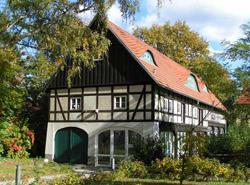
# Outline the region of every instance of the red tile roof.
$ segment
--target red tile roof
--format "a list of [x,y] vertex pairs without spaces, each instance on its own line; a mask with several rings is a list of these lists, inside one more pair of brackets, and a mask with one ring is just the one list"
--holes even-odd
[[[213,93],[203,91],[205,84],[194,74],[189,70],[183,66],[177,63],[144,42],[138,39],[124,30],[113,23],[109,21],[108,26],[111,31],[120,41],[127,49],[132,55],[147,72],[153,79],[156,83],[163,87],[171,90],[175,92],[199,101],[214,107],[224,110],[227,109],[223,105]],[[190,74],[193,74],[196,78],[200,92],[193,90],[185,85],[186,81]],[[140,59],[141,55],[148,49],[153,55],[156,65],[152,65]]]
[[241,105],[250,105],[250,96],[244,95],[241,96],[237,99],[236,104]]

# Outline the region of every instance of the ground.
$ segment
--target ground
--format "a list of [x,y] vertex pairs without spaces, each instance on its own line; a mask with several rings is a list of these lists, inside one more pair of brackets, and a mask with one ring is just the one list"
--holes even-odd
[[44,163],[44,159],[12,159],[0,158],[0,182],[3,181],[11,181],[15,179],[15,174],[16,166],[18,163],[21,167],[21,175],[23,180],[31,178],[35,178],[43,176],[49,176],[73,173],[71,166],[67,165],[59,164],[52,162]]
[[[58,177],[58,175],[62,175],[62,176],[66,175],[73,174],[72,166],[64,164],[60,164],[53,162],[44,163],[44,159],[24,159],[20,160],[16,159],[12,159],[0,158],[0,184],[4,181],[13,181],[15,178],[15,171],[17,163],[21,166],[21,176],[24,183],[29,181],[27,180],[33,178],[35,179],[46,176],[52,176]],[[113,185],[177,185],[180,183],[177,181],[162,180],[148,179],[135,179],[129,178],[131,179],[116,180],[111,183]],[[248,183],[239,182],[241,183],[214,182],[189,182],[185,181],[184,185],[249,185],[249,181]],[[111,182],[102,182],[103,185],[110,185]],[[101,183],[96,181],[96,185]],[[95,185],[95,183],[92,182],[92,185]]]

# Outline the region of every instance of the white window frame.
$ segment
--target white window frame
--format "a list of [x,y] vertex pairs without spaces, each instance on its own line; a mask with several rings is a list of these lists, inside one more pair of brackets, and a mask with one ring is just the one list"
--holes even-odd
[[173,104],[173,100],[169,100],[168,103],[169,103],[168,106],[168,111],[169,113],[173,113],[174,109]]
[[177,114],[180,115],[181,115],[182,109],[181,111],[182,107],[181,102],[177,102]]
[[168,100],[169,99],[165,98],[163,100],[163,110],[166,112],[168,112],[168,106],[169,108],[168,104]]
[[[143,138],[143,135],[139,132],[130,128],[109,128],[109,129],[101,131],[100,133],[96,134],[95,139],[95,155],[96,159],[95,166],[101,166],[106,167],[111,165],[111,159],[116,157],[121,158],[125,158],[123,159],[127,160],[130,158],[129,149],[131,146],[129,142],[129,131],[132,131],[138,134]],[[117,131],[124,131],[125,133],[125,154],[123,155],[114,154],[114,132]],[[109,130],[110,132],[110,153],[108,154],[99,154],[98,142],[98,138],[100,134],[106,131]],[[110,159],[110,164],[108,165],[104,164],[100,164],[99,161],[99,157],[109,157]]]
[[193,107],[193,117],[196,118],[197,118],[197,107]]
[[189,116],[189,105],[187,104],[185,104],[185,116]]
[[[114,109],[118,110],[122,110],[127,109],[127,97],[125,96],[114,96]],[[123,97],[125,100],[125,105],[123,108],[122,105],[123,105],[122,102]],[[117,108],[117,98],[119,98],[119,105]]]
[[[71,97],[70,100],[70,110],[81,110],[81,105],[82,101],[81,103],[81,97]],[[75,100],[75,107],[73,104],[73,100]]]

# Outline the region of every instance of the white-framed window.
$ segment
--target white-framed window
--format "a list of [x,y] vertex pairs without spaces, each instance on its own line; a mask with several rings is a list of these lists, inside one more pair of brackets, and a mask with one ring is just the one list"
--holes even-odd
[[81,98],[79,97],[72,97],[70,100],[70,110],[80,110],[81,108]]
[[96,148],[95,152],[96,156],[96,165],[99,166],[110,166],[111,164],[111,159],[115,157],[115,163],[118,164],[121,160],[128,159],[134,154],[134,148],[133,144],[140,141],[143,138],[140,134],[135,131],[129,129],[117,128],[109,128],[111,129],[102,132],[95,136],[96,138]]
[[177,102],[177,114],[181,114],[181,103],[179,102]]
[[189,116],[192,117],[192,113],[193,109],[192,111],[192,105],[189,105]]
[[168,100],[169,99],[165,98],[163,100],[163,109],[166,113],[168,110]]
[[216,118],[216,117],[214,113],[211,113],[211,120],[214,120],[215,122]]
[[189,114],[189,105],[187,104],[185,104],[185,115],[188,116]]
[[127,108],[126,97],[127,96],[115,96],[114,99],[114,108],[117,109],[126,109]]
[[171,113],[173,112],[173,101],[171,100],[169,100],[169,105],[168,106],[170,114]]
[[197,108],[195,107],[193,107],[193,117],[196,118],[197,118]]

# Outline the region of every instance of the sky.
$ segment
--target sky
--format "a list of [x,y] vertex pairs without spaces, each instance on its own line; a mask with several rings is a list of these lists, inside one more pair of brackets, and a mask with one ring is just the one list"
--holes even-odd
[[[134,28],[139,26],[150,27],[154,24],[163,24],[168,21],[173,24],[178,20],[184,21],[190,26],[193,31],[197,32],[209,43],[209,47],[211,54],[221,52],[223,49],[221,42],[226,40],[232,42],[243,36],[243,34],[240,28],[241,25],[250,21],[250,0],[180,0],[163,0],[163,3],[161,7],[157,7],[157,0],[140,0],[140,11],[136,14],[135,21],[131,23],[130,21],[126,22],[122,17],[118,5],[116,4],[109,10],[108,15],[109,19],[126,30],[132,33]],[[230,69],[232,69],[242,64],[241,62],[231,63]]]

